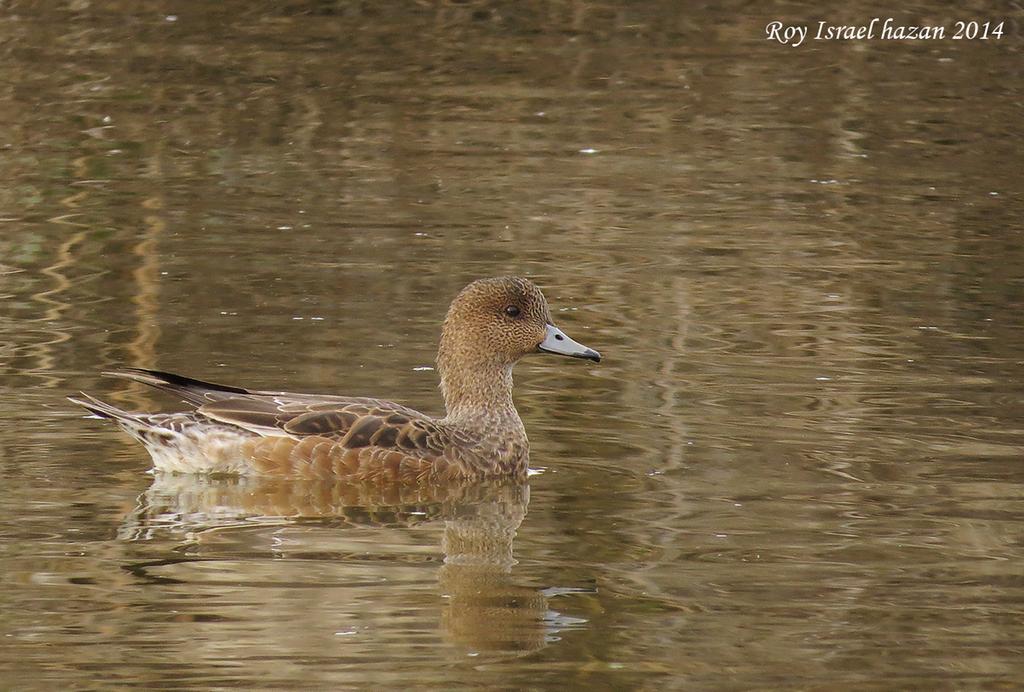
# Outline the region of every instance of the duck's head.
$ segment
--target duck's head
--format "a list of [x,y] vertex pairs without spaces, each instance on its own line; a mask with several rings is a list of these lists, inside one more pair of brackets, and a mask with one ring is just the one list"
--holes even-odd
[[553,324],[547,301],[538,287],[528,279],[517,277],[499,277],[474,281],[461,291],[452,302],[447,314],[442,331],[439,359],[442,368],[456,364],[485,364],[508,368],[526,354],[540,352],[598,361],[602,358],[598,352],[573,340]]

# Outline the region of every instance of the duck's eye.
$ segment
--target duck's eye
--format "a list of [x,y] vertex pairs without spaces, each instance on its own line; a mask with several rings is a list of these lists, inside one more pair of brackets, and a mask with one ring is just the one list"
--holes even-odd
[[516,305],[511,305],[505,308],[505,314],[510,317],[515,318],[519,316],[521,311]]

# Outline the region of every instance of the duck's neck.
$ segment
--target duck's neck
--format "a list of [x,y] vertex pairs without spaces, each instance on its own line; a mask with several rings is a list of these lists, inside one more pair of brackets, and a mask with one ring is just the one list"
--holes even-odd
[[441,424],[467,441],[470,446],[460,458],[467,476],[481,477],[495,474],[523,476],[527,470],[529,445],[524,426],[512,400],[512,363],[481,354],[479,350],[443,336],[439,350],[437,364],[447,413]]
[[505,420],[513,422],[518,428],[522,425],[512,399],[512,365],[481,361],[473,362],[461,358],[455,366],[451,358],[441,354],[438,359],[438,367],[447,414],[447,420],[464,424],[480,423],[485,424]]

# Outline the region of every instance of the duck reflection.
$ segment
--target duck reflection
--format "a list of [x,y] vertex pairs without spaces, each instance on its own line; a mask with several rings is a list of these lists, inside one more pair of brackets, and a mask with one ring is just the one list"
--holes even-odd
[[[421,525],[443,525],[441,548],[444,558],[437,577],[445,601],[440,620],[444,637],[463,648],[480,652],[529,652],[543,647],[570,620],[575,627],[580,621],[549,611],[547,595],[542,589],[515,584],[512,578],[514,537],[527,512],[530,486],[521,482],[455,482],[444,484],[393,484],[328,481],[292,481],[238,477],[182,476],[158,473],[122,525],[119,535],[122,540],[139,541],[180,534],[190,547],[185,552],[195,555],[224,538],[224,532],[283,526],[354,527],[388,532]],[[379,544],[401,543],[405,536],[382,536]],[[288,547],[274,546],[275,557],[289,558]],[[344,559],[332,554],[331,560]]]

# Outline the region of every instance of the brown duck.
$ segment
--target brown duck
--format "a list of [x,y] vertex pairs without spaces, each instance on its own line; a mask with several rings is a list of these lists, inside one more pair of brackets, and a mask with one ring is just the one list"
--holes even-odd
[[476,280],[455,296],[444,321],[437,360],[447,415],[437,419],[396,403],[368,398],[258,391],[214,384],[153,370],[131,369],[110,373],[181,396],[194,410],[167,414],[129,413],[84,394],[71,400],[95,414],[113,420],[146,447],[157,470],[190,473],[223,473],[300,478],[347,477],[362,480],[416,480],[526,476],[529,440],[512,399],[512,368],[524,354],[543,352],[599,361],[599,353],[572,340],[554,325],[544,295],[531,281],[516,276]]

